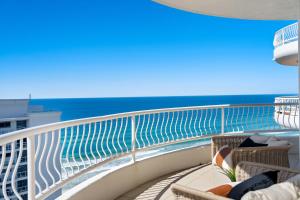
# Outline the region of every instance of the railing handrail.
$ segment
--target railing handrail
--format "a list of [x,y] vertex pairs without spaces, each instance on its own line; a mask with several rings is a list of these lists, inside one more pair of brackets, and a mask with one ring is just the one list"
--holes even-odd
[[282,28],[275,32],[274,37],[274,39],[273,44],[275,48],[276,48],[284,44],[288,43],[297,39],[298,37],[298,22],[291,24]]
[[275,97],[275,100],[279,99],[278,100],[282,99],[286,100],[284,99],[299,99],[299,97],[297,96],[284,96],[280,97]]
[[47,132],[54,129],[58,129],[73,126],[80,124],[91,123],[107,120],[115,119],[124,117],[128,117],[147,114],[154,114],[168,112],[186,111],[191,110],[211,109],[216,108],[230,108],[247,107],[270,106],[275,105],[273,106],[288,105],[299,105],[295,103],[258,103],[256,104],[225,104],[217,105],[199,106],[177,107],[171,108],[153,109],[137,111],[127,112],[107,115],[101,116],[84,118],[59,122],[51,123],[43,125],[28,128],[8,133],[0,136],[0,145],[1,145],[18,140],[22,134],[22,138],[29,137],[36,134],[36,133]]
[[299,23],[297,22],[290,24],[276,31],[275,34],[276,34],[291,27],[296,25],[297,24]]

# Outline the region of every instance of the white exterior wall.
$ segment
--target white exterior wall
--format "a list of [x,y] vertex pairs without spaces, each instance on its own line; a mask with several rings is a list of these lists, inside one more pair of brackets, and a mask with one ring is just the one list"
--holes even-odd
[[3,118],[19,117],[26,116],[26,115],[28,112],[28,100],[24,99],[25,100],[0,100],[0,119]]
[[296,41],[289,43],[283,45],[275,48],[273,54],[273,59],[278,63],[283,65],[292,66],[297,66],[298,54],[298,42],[296,39]]
[[28,113],[28,126],[31,127],[45,124],[58,122],[60,121],[61,113],[59,112],[37,112],[35,113]]

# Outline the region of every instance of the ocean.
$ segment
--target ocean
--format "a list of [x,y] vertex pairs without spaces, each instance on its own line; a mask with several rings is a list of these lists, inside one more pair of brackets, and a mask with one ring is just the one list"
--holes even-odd
[[273,103],[275,98],[279,96],[289,96],[292,94],[267,94],[265,95],[235,95],[213,96],[183,96],[161,97],[131,97],[109,98],[72,98],[50,99],[32,99],[30,103],[32,105],[42,105],[46,111],[58,111],[62,112],[61,121],[106,115],[124,112],[153,109],[163,108],[180,107],[191,106],[212,105],[225,104],[266,103]]

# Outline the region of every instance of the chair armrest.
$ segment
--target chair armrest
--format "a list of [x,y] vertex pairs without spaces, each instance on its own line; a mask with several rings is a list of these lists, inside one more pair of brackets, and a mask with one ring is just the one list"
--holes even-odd
[[171,189],[174,195],[179,199],[199,200],[231,200],[228,198],[216,195],[212,193],[202,191],[198,190],[192,188],[177,184],[172,184],[171,187]]
[[232,149],[236,148],[249,136],[243,135],[219,135],[217,136],[213,136],[211,139],[212,157],[213,159],[213,157],[219,149],[225,145],[227,145]]
[[285,181],[291,177],[296,175],[299,174],[300,174],[300,171],[298,170],[278,166],[270,165],[259,163],[242,161],[238,163],[236,168],[235,171],[236,178],[238,182],[243,181],[254,176],[262,173],[268,171],[274,170],[278,170],[279,171],[278,176],[278,182],[282,182]]
[[254,162],[267,164],[280,166],[285,167],[289,167],[288,152],[290,145],[289,146],[269,147],[255,147],[237,148],[232,150],[232,155],[233,167],[235,168],[238,163],[242,161],[245,161]]

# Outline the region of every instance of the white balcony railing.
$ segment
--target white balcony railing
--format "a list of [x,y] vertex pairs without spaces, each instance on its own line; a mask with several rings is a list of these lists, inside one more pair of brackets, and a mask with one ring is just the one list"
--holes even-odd
[[284,112],[289,114],[287,115],[295,116],[299,114],[298,108],[299,102],[299,98],[294,96],[288,96],[284,97],[276,97],[275,99],[275,103],[283,104],[281,106],[277,106],[275,110],[279,112]]
[[286,127],[293,128],[299,128],[299,97],[293,96],[288,96],[284,97],[276,97],[275,99],[275,103],[278,103],[283,105],[278,106],[277,105],[275,109],[276,115],[275,121],[279,124]]
[[299,97],[295,96],[285,96],[281,97],[276,97],[275,99],[275,103],[288,103],[286,104],[292,103],[299,104]]
[[[0,193],[6,200],[12,195],[7,193],[7,188],[11,186],[14,195],[21,200],[21,193],[15,184],[24,149],[23,144],[27,142],[27,153],[28,199],[43,199],[47,197],[81,175],[112,160],[126,156],[132,156],[134,162],[136,153],[163,146],[208,138],[215,134],[229,133],[281,131],[291,130],[276,123],[275,109],[279,106],[284,109],[283,104],[247,104],[245,105],[226,105],[187,107],[132,112],[56,123],[22,130],[0,136],[0,147],[1,153],[0,174],[4,175]],[[6,152],[10,148],[10,153]]]
[[289,25],[279,30],[275,33],[273,44],[275,48],[279,47],[279,46],[295,41],[299,40],[298,39],[298,23],[294,23],[294,24]]

